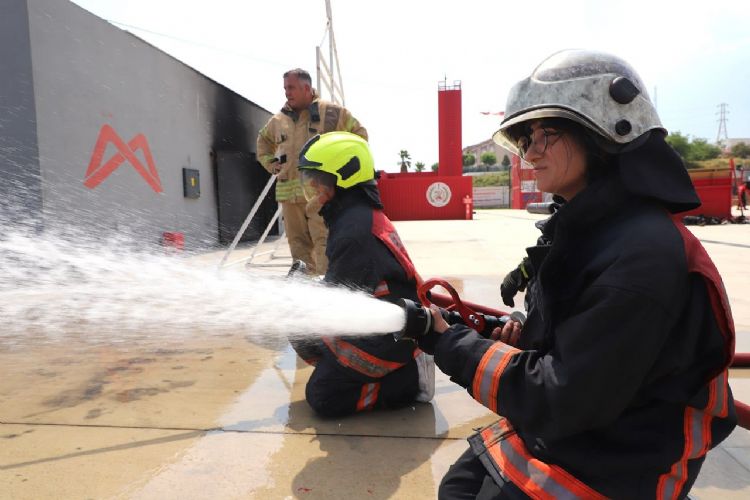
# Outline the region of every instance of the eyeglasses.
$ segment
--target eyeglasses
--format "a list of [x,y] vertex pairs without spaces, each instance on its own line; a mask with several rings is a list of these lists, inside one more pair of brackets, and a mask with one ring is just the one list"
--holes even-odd
[[[522,159],[526,158],[528,150],[532,148],[535,153],[542,155],[546,151],[547,147],[555,143],[562,134],[562,132],[543,128],[539,128],[532,132],[531,136],[523,136],[517,140],[517,146],[519,155]],[[555,139],[550,140],[547,138],[551,136]]]

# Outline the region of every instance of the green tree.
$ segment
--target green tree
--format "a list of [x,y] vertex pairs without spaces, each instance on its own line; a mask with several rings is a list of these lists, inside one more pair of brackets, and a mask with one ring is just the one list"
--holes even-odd
[[399,154],[400,156],[400,162],[401,172],[403,173],[407,172],[411,165],[411,158],[407,150],[401,150]]
[[433,172],[437,172],[439,167],[439,163],[435,162],[431,167],[431,169]]
[[675,150],[683,159],[687,158],[690,148],[690,141],[688,136],[682,135],[678,130],[677,132],[671,133],[666,137],[666,142],[672,146]]
[[497,162],[497,158],[495,153],[493,152],[486,152],[481,154],[480,159],[481,163],[486,167],[488,167],[496,164]]
[[474,165],[476,162],[476,158],[474,154],[468,153],[467,154],[463,154],[462,159],[462,163],[465,167]]
[[707,139],[697,138],[691,139],[689,136],[683,135],[679,132],[669,134],[666,140],[676,151],[690,167],[690,164],[695,162],[709,160],[717,158],[721,155],[722,151],[720,147],[708,143]]
[[707,139],[702,139],[698,138],[691,141],[688,155],[685,159],[689,161],[700,161],[718,158],[721,154],[721,149],[717,146],[708,143]]
[[504,154],[502,161],[501,160],[501,165],[507,169],[510,166],[511,162],[507,154],[505,156]]
[[425,167],[425,163],[423,162],[419,162],[419,161],[415,163],[415,168],[417,172],[421,172],[423,171]]
[[731,147],[731,154],[736,157],[743,158],[750,157],[750,146],[744,142],[740,142]]

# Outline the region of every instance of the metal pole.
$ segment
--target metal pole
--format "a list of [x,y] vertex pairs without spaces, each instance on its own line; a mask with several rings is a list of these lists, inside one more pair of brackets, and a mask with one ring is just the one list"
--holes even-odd
[[275,260],[275,252],[277,251],[280,244],[284,239],[285,234],[282,230],[282,232],[277,239],[274,244],[271,250],[264,251],[256,254],[255,256],[259,257],[265,255],[270,255],[270,260]]
[[317,80],[317,89],[318,93],[322,93],[321,82],[321,69],[320,65],[321,59],[321,51],[319,46],[317,46],[316,49],[316,58]]
[[331,70],[330,73],[330,77],[332,82],[331,89],[331,101],[335,103],[338,102],[335,96],[335,86],[333,83],[335,71],[334,65],[333,50],[334,44],[333,39],[332,14],[331,9],[330,0],[326,0],[327,25],[328,29],[329,39],[329,62]]
[[269,233],[271,228],[281,214],[283,206],[279,205],[278,209],[264,231],[253,250],[248,260],[247,261],[246,266],[250,266],[250,265],[256,254],[260,246],[262,245]]
[[272,174],[266,185],[239,230],[230,246],[218,265],[219,269],[223,267],[230,254],[235,248],[261,204],[277,177],[277,174]]

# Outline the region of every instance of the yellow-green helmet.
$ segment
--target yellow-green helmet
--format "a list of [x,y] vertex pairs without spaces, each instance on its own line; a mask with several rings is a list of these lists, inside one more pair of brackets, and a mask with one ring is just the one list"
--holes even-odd
[[359,136],[349,132],[337,131],[314,136],[303,147],[299,156],[298,168],[302,171],[307,170],[313,170],[330,174],[336,177],[336,185],[341,188],[346,189],[375,179],[374,161],[366,140]]

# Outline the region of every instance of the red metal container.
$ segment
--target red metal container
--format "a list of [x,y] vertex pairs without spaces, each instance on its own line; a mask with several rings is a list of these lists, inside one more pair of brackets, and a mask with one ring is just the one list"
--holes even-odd
[[678,214],[681,218],[687,215],[701,215],[726,219],[731,218],[732,192],[733,173],[731,169],[702,169],[698,170],[690,170],[689,174],[698,195],[702,203],[700,207],[691,211]]

